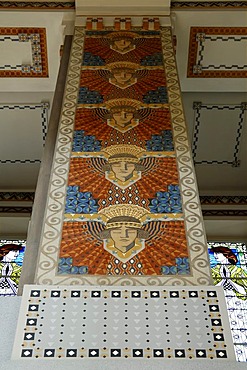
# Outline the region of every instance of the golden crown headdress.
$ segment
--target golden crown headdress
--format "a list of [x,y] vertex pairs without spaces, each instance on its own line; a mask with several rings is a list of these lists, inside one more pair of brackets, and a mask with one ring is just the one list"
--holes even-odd
[[141,221],[142,217],[149,213],[148,210],[141,207],[137,205],[127,204],[121,204],[117,205],[112,205],[103,209],[98,212],[106,218],[106,229],[114,228],[115,227],[119,227],[120,224],[124,224],[126,226],[138,228],[142,227]]
[[145,152],[146,151],[142,148],[135,145],[119,144],[117,145],[112,145],[103,149],[102,151],[107,156],[109,164],[110,163],[115,162],[119,160],[122,160],[134,162],[139,162],[139,160]]
[[105,105],[106,109],[113,111],[125,110],[130,111],[134,111],[141,108],[142,107],[142,103],[139,101],[134,99],[124,98],[119,98],[117,99],[112,99],[105,102]]
[[140,37],[137,33],[125,31],[119,31],[117,32],[112,32],[106,35],[107,38],[109,39],[116,40],[124,38],[134,39]]
[[141,66],[139,64],[131,62],[125,61],[118,61],[120,62],[116,62],[108,63],[105,67],[105,69],[107,69],[111,71],[118,69],[123,69],[134,70],[141,69]]

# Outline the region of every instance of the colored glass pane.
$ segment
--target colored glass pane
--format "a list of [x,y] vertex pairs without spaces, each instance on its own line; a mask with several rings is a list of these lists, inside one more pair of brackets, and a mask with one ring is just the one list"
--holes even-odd
[[26,243],[26,240],[0,240],[0,296],[15,296],[17,293],[19,280],[20,278],[23,260]]
[[247,361],[247,247],[245,243],[215,242],[208,242],[210,262],[214,284],[224,288],[225,295],[231,331],[235,348],[236,357],[238,361]]

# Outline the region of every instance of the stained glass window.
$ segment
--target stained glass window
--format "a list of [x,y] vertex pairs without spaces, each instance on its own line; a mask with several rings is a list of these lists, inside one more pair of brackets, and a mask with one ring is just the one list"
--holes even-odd
[[209,242],[208,245],[213,279],[215,285],[222,286],[224,289],[230,324],[235,350],[237,361],[247,361],[247,245],[244,243],[216,242]]
[[22,266],[26,242],[25,240],[0,240],[0,296],[15,296],[17,293],[18,287]]

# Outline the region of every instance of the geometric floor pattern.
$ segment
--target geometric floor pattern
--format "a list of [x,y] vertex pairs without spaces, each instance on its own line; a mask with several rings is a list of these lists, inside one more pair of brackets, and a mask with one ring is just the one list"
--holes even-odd
[[126,359],[130,358],[203,359],[236,359],[233,351],[230,331],[225,312],[225,303],[222,289],[214,287],[165,287],[139,286],[131,287],[117,286],[111,287],[45,286],[34,285],[25,287],[19,318],[12,358],[17,359],[48,359],[119,358]]

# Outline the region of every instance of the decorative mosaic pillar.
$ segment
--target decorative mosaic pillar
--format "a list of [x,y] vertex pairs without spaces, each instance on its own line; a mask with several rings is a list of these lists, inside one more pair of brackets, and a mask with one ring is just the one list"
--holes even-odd
[[189,147],[184,119],[170,27],[160,27],[158,18],[144,18],[142,27],[132,27],[130,18],[116,18],[111,27],[104,27],[102,18],[89,18],[86,28],[76,27],[74,37],[59,131],[58,135],[44,223],[36,279],[37,284],[124,285],[210,285],[210,273],[206,243],[195,177]]

